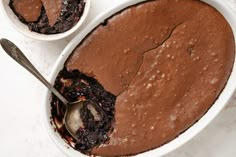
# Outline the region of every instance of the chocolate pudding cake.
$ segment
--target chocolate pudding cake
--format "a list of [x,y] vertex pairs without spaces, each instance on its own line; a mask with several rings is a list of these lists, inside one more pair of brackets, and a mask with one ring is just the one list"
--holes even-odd
[[10,0],[9,6],[13,11],[19,19],[19,20],[27,25],[30,30],[36,32],[44,34],[52,34],[61,33],[66,31],[72,28],[79,20],[83,13],[85,4],[85,0]]
[[54,95],[52,101],[52,118],[57,130],[64,140],[75,149],[87,155],[112,156],[122,156],[133,155],[159,147],[174,139],[200,119],[214,103],[224,88],[232,70],[235,57],[235,46],[233,33],[230,26],[221,14],[215,9],[207,4],[197,0],[155,0],[141,3],[127,8],[111,17],[92,31],[77,47],[67,60],[55,83],[55,87],[69,100],[80,100],[86,102],[80,112],[83,126],[79,127],[77,133],[78,140],[73,139],[66,130],[62,120],[64,113],[61,103]]

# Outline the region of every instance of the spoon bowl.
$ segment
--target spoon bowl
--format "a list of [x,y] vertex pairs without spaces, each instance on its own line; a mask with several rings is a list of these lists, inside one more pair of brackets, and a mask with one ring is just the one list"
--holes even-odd
[[79,101],[74,103],[68,104],[68,106],[65,113],[64,118],[64,123],[67,130],[74,139],[78,140],[77,136],[76,138],[76,133],[79,128],[83,126],[83,124],[82,120],[80,116],[80,111],[83,106],[84,102],[83,101]]

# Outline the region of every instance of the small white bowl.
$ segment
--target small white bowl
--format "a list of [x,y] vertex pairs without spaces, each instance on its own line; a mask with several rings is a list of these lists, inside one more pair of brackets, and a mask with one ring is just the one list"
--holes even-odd
[[[153,157],[162,156],[167,154],[178,148],[187,142],[195,136],[209,124],[218,114],[225,106],[232,96],[236,88],[235,79],[236,81],[236,62],[233,67],[233,70],[227,83],[225,87],[219,97],[205,115],[201,119],[179,136],[173,140],[162,146],[158,148],[136,155],[139,157]],[[113,8],[111,8],[98,16],[79,34],[69,43],[60,56],[55,65],[51,74],[50,78],[50,82],[54,83],[56,77],[59,72],[63,67],[64,63],[68,57],[74,49],[82,40],[87,35],[98,25],[106,19],[115,13],[131,5],[132,5],[145,0],[129,0]],[[45,99],[43,111],[44,115],[43,115],[47,131],[52,139],[59,148],[67,155],[71,157],[86,156],[68,146],[62,139],[58,133],[54,131],[54,127],[50,124],[51,110],[50,100],[51,92],[47,91],[45,95]],[[220,12],[221,12],[233,29],[234,35],[236,38],[236,28],[232,26],[236,26],[236,20],[235,15],[231,9],[225,3],[220,0],[202,0],[205,2],[216,8]]]
[[44,41],[52,41],[62,39],[69,36],[70,35],[76,31],[82,24],[86,18],[90,9],[90,6],[91,0],[86,0],[84,11],[80,19],[77,24],[70,29],[65,32],[56,34],[42,34],[35,32],[29,30],[28,26],[21,22],[9,6],[9,4],[10,0],[0,0],[0,8],[3,12],[5,16],[6,20],[7,18],[8,20],[17,31],[31,38]]

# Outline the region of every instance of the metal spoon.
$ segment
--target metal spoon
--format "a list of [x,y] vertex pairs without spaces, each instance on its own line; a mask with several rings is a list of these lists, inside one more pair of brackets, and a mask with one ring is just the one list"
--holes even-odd
[[80,110],[82,107],[84,103],[85,102],[80,101],[72,102],[67,101],[50,83],[46,80],[32,64],[26,57],[22,52],[15,44],[10,41],[6,39],[2,39],[1,38],[0,43],[2,47],[8,55],[12,58],[18,63],[26,69],[39,80],[59,99],[62,101],[66,110],[63,121],[65,125],[66,128],[72,137],[78,140],[76,136],[76,132],[79,128],[79,127],[83,125],[83,123],[80,116]]

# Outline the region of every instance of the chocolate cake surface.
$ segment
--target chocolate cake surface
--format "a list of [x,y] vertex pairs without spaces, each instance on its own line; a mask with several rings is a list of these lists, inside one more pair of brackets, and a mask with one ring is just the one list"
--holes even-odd
[[45,9],[48,19],[50,27],[51,26],[53,26],[57,21],[57,20],[60,16],[61,11],[63,3],[63,0],[42,0],[43,5]]
[[[233,33],[229,25],[222,15],[214,8],[198,0],[156,0],[144,2],[128,8],[113,16],[107,20],[106,24],[98,26],[95,30],[88,35],[74,51],[65,63],[65,68],[69,71],[78,70],[87,76],[95,79],[103,86],[105,91],[109,92],[116,96],[115,107],[115,117],[111,131],[109,134],[109,140],[99,146],[94,147],[87,153],[104,156],[115,156],[132,155],[147,151],[158,147],[174,139],[201,118],[214,103],[222,91],[230,75],[234,63],[235,55],[235,46]],[[80,151],[81,149],[75,148]]]
[[[49,0],[29,0],[31,1],[25,0],[10,0],[9,6],[17,16],[21,22],[25,23],[29,28],[32,31],[44,34],[55,34],[64,32],[72,28],[80,19],[83,13],[86,1],[84,0],[53,0],[55,1]],[[32,8],[38,8],[36,9],[32,10],[34,9]],[[38,4],[40,1],[40,5]]]
[[32,22],[36,22],[39,17],[41,12],[42,4],[41,0],[15,0],[10,3],[12,3],[11,6],[14,7],[15,12],[18,12],[21,16],[21,17],[25,19],[25,21]]

